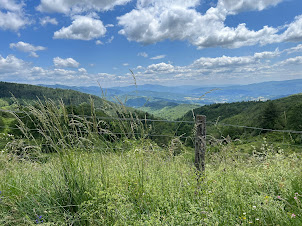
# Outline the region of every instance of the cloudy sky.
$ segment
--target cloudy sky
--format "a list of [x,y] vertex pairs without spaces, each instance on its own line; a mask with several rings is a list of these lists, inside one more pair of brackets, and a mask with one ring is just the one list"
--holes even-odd
[[302,0],[296,0],[33,0],[0,0],[0,80],[13,82],[37,84],[58,84],[82,86],[100,84],[105,87],[133,84],[133,79],[129,69],[133,70],[138,84],[185,85],[205,86],[203,85],[246,84],[267,81],[302,78]]

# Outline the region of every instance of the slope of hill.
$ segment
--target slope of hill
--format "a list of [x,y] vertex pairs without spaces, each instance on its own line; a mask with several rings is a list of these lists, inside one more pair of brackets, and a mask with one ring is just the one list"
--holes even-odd
[[179,104],[172,102],[162,101],[159,101],[155,102],[151,102],[146,104],[142,107],[138,108],[140,110],[150,113],[154,115],[165,119],[174,120],[181,117],[187,112],[199,107],[199,105],[189,104]]
[[[263,102],[261,101],[239,102],[218,104],[214,104],[200,107],[193,110],[194,115],[206,115],[210,130],[211,130],[211,123],[220,122],[226,124],[228,124],[261,128],[267,129],[284,130],[297,130],[302,131],[302,94],[298,94],[287,97]],[[255,135],[265,133],[265,131],[232,127],[221,124],[223,128],[219,132],[223,134],[224,136],[231,135],[231,137],[237,137],[245,133],[249,134],[254,133]],[[191,110],[180,119],[185,120],[192,120],[194,116]],[[189,129],[183,126],[184,127],[179,130],[184,133]],[[299,143],[301,140],[299,137]]]
[[56,89],[44,87],[25,84],[10,83],[4,82],[0,82],[0,98],[4,101],[8,103],[12,103],[11,97],[13,96],[21,102],[25,102],[23,101],[29,102],[37,100],[37,98],[42,99],[47,98],[54,100],[61,100],[67,105],[78,105],[84,103],[89,103],[91,97],[93,100],[96,107],[103,106],[105,101],[100,97],[94,96],[76,91],[56,88]]

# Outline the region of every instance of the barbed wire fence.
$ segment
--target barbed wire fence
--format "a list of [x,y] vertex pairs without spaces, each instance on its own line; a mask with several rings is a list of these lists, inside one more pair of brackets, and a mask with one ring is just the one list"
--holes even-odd
[[[196,121],[192,120],[191,121],[187,120],[173,120],[159,119],[137,118],[113,117],[94,116],[88,115],[82,115],[68,114],[67,116],[71,118],[76,118],[81,117],[87,119],[91,119],[93,118],[101,120],[116,121],[123,121],[149,123],[158,122],[167,123],[184,124],[188,124],[192,125],[192,129],[196,125]],[[249,126],[229,124],[220,122],[215,122],[207,121],[206,125],[218,127],[229,127],[246,129],[259,131],[262,132],[271,132],[291,134],[302,134],[302,131],[290,130],[281,130],[264,128]],[[165,137],[169,138],[180,137],[183,139],[195,139],[195,135],[187,136],[184,134],[179,135],[175,134],[144,134],[145,137]],[[26,113],[22,111],[18,111],[6,110],[0,109],[0,112],[7,113],[12,115],[21,114]],[[122,133],[112,132],[111,135],[143,135],[140,133]],[[290,144],[283,143],[277,142],[270,142],[273,143],[278,143],[278,145],[301,147],[302,149],[302,145]],[[20,130],[18,127],[0,126],[0,128],[4,129],[15,130]],[[30,131],[34,131],[38,132],[41,130],[37,128],[35,129],[27,129]],[[29,116],[25,115],[23,116],[18,116],[19,119],[23,119]],[[63,133],[75,132],[72,130],[67,130]],[[102,132],[91,132],[97,134],[102,134]],[[257,142],[257,140],[252,140],[254,141],[249,141],[249,143]],[[205,136],[208,138],[213,137],[210,135]],[[230,140],[231,142],[235,140]]]

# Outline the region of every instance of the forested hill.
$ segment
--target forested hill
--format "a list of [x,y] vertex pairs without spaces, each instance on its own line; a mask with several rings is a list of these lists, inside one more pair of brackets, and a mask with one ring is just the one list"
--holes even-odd
[[12,96],[13,96],[22,102],[23,101],[32,101],[37,100],[37,98],[43,99],[45,98],[49,98],[53,100],[63,100],[64,104],[68,105],[72,104],[73,105],[78,105],[82,103],[87,103],[90,99],[90,95],[94,102],[96,107],[104,105],[104,100],[101,98],[93,95],[85,94],[77,91],[71,90],[61,89],[55,88],[57,89],[32,85],[2,82],[0,82],[0,98],[4,99],[9,102]]
[[[194,109],[194,115],[207,115],[207,121],[215,122],[217,120],[220,122],[238,125],[253,126],[264,128],[275,129],[291,129],[302,130],[302,94],[297,94],[291,96],[274,100],[263,102],[259,101],[241,102],[219,104],[215,104],[203,106],[199,108]],[[188,120],[192,120],[193,116],[192,111],[186,113],[182,119]]]

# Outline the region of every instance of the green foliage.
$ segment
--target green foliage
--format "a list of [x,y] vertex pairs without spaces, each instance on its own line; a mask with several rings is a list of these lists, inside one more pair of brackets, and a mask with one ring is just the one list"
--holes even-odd
[[273,102],[269,101],[263,110],[262,114],[261,115],[261,124],[262,128],[271,129],[278,129],[278,126],[280,129],[280,123],[279,118],[280,120],[280,114],[276,104]]
[[198,185],[192,159],[193,153],[188,150],[175,156],[167,150],[159,148],[155,143],[148,141],[140,141],[126,140],[118,145],[126,148],[121,152],[117,153],[109,152],[92,152],[88,153],[84,150],[65,150],[63,155],[52,154],[46,163],[37,163],[29,161],[22,162],[4,153],[0,153],[0,189],[1,193],[0,210],[0,225],[30,225],[39,220],[46,224],[53,225],[172,225],[213,225],[217,224],[226,225],[302,225],[301,189],[302,179],[301,156],[296,155],[286,156],[280,150],[265,144],[255,151],[255,155],[244,156],[232,146],[221,147],[218,153],[207,152],[206,172],[202,181]]
[[0,132],[3,132],[5,129],[5,124],[2,117],[0,115]]
[[299,103],[292,106],[290,112],[288,114],[288,124],[291,125],[292,128],[296,130],[302,130],[302,104],[300,103]]
[[[153,122],[140,120],[145,117],[152,117],[125,107],[103,102],[101,109],[96,109],[93,100],[79,105],[67,105],[47,99],[24,106],[19,106],[21,113],[15,115],[17,121],[12,121],[20,127],[22,133],[16,137],[6,134],[0,134],[0,143],[2,150],[0,154],[0,225],[31,225],[38,222],[50,225],[218,225],[226,225],[302,225],[302,196],[301,192],[302,178],[301,154],[297,153],[292,154],[270,144],[267,140],[254,142],[254,146],[239,140],[228,145],[224,144],[223,140],[214,138],[230,134],[233,138],[251,135],[245,129],[214,125],[208,127],[209,134],[215,134],[212,139],[216,142],[207,149],[206,158],[206,169],[202,179],[197,183],[196,171],[193,162],[193,149],[187,147],[177,135],[194,135],[194,124],[168,124],[164,122]],[[249,125],[259,121],[269,103],[257,102],[243,102],[231,104],[218,104],[204,107],[194,111],[194,115],[202,113],[209,114],[208,120],[213,121],[221,114],[225,113],[221,118],[222,122]],[[291,99],[274,101],[279,110],[277,115],[285,128],[291,125],[293,117],[289,112],[299,111],[295,107],[289,108],[288,102],[301,101],[301,97]],[[281,142],[281,137],[276,133],[268,133],[261,135]],[[289,109],[288,119],[281,120],[284,108]],[[161,136],[148,139],[152,135],[172,135],[168,138]],[[297,138],[287,135],[283,140]],[[185,115],[190,122],[194,116]],[[103,116],[112,117],[108,120],[102,119]],[[9,142],[4,147],[1,141]],[[194,144],[189,139],[186,144]],[[46,145],[53,149],[44,149]]]
[[184,114],[198,107],[199,107],[199,105],[189,104],[175,104],[175,103],[168,105],[167,106],[165,102],[159,102],[161,103],[155,102],[154,102],[138,109],[148,112],[151,114],[155,115],[155,116],[170,120],[175,120],[182,117]]
[[[54,100],[58,101],[62,100],[66,105],[72,105],[76,106],[82,103],[89,103],[90,95],[82,93],[77,91],[69,90],[57,89],[49,88],[38,86],[23,84],[0,82],[0,98],[7,100],[13,96],[22,104],[31,103],[39,98],[42,100],[50,98]],[[104,106],[104,100],[101,98],[96,96],[92,96],[96,107]],[[9,104],[12,104],[14,101],[10,100]]]

